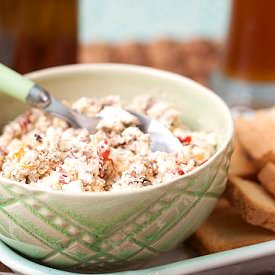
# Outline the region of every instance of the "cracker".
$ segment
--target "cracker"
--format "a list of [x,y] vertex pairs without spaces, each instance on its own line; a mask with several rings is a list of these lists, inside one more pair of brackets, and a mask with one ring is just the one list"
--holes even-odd
[[234,140],[234,149],[231,160],[229,168],[229,175],[241,176],[246,177],[250,177],[257,174],[257,169],[251,158],[247,153],[243,147],[241,145],[237,136],[236,136]]
[[245,118],[239,118],[236,122],[236,131],[241,144],[248,153],[257,163],[260,167],[264,165],[269,161],[275,161],[275,113],[273,109],[271,110],[258,111],[254,116],[249,119]]
[[231,177],[227,186],[226,194],[231,203],[235,206],[242,216],[248,223],[262,227],[271,230],[275,232],[275,201],[272,197],[261,185],[257,183],[252,181],[246,180],[236,177]]
[[224,251],[258,243],[275,239],[275,233],[259,227],[248,224],[243,220],[237,210],[231,206],[223,199],[218,205],[206,222],[204,223],[188,241],[189,245],[200,254],[206,254]]
[[258,175],[258,178],[264,188],[275,198],[275,164],[270,162],[263,167],[263,168]]

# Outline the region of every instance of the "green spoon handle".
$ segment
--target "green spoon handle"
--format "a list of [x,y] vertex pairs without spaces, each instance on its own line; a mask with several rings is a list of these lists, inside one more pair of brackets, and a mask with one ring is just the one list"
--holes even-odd
[[0,63],[0,92],[3,92],[18,99],[22,101],[26,101],[28,95],[31,90],[35,84],[30,80],[24,77],[11,69]]

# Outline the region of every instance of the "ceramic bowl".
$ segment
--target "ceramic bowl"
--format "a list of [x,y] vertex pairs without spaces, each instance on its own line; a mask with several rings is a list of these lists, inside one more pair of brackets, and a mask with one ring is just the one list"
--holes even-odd
[[[87,64],[52,68],[32,73],[28,76],[46,88],[58,97],[73,100],[81,96],[100,97],[111,94],[118,94],[127,100],[138,94],[150,93],[158,95],[162,92],[168,100],[180,108],[184,122],[194,129],[209,129],[214,131],[218,138],[218,149],[213,157],[199,168],[183,176],[177,180],[160,185],[146,187],[140,190],[122,192],[88,193],[73,194],[56,191],[42,191],[38,189],[1,178],[0,183],[0,239],[14,249],[24,255],[47,265],[64,269],[89,271],[94,272],[121,269],[140,264],[163,252],[171,250],[195,231],[200,224],[206,219],[214,207],[218,197],[224,192],[231,152],[231,142],[233,131],[233,125],[230,113],[223,101],[206,88],[182,76],[149,68],[127,65],[101,64]],[[23,111],[25,105],[5,96],[0,96],[0,115],[2,123]]]

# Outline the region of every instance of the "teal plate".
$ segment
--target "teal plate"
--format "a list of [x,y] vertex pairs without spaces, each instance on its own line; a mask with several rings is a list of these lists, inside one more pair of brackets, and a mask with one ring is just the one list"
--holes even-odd
[[[184,249],[171,252],[162,256],[162,259],[158,259],[159,263],[167,261],[171,263],[160,265],[140,270],[119,272],[112,274],[129,275],[173,275],[196,274],[204,275],[217,274],[229,275],[266,274],[274,274],[275,266],[275,241],[270,241],[264,243],[248,246],[241,248],[219,253],[177,261],[180,258],[186,257],[192,255]],[[19,255],[2,242],[0,242],[0,261],[17,273],[24,275],[73,275],[71,274],[79,275],[79,273],[72,273],[51,268],[35,263]],[[170,262],[173,260],[177,262]]]

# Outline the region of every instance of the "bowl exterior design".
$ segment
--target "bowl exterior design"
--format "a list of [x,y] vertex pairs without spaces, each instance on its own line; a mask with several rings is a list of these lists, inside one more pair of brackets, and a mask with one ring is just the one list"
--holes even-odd
[[186,239],[207,217],[215,205],[217,199],[224,190],[232,150],[231,143],[221,154],[201,170],[187,177],[156,189],[152,189],[145,192],[136,192],[130,195],[117,194],[93,197],[72,195],[66,196],[57,193],[49,193],[37,190],[29,190],[23,185],[15,185],[4,181],[0,183],[0,239],[24,255],[38,260],[47,265],[78,270],[104,271],[118,269],[143,262],[161,253],[172,249],[180,242]]

